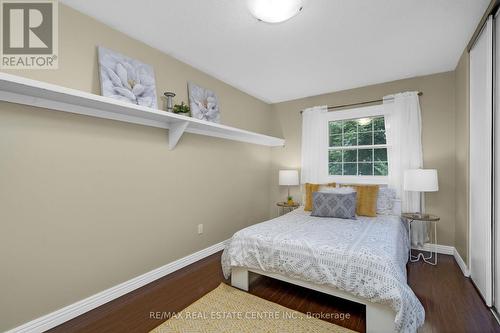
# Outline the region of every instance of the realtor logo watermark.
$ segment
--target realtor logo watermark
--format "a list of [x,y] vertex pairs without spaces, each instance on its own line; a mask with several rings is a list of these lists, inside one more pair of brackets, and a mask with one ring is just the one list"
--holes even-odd
[[0,26],[1,30],[0,37],[1,41],[0,50],[0,68],[5,69],[58,69],[58,19],[57,0],[0,0],[0,14],[1,22]]

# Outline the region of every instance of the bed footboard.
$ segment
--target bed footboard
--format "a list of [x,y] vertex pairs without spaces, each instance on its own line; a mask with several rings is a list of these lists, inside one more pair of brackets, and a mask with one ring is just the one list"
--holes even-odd
[[234,287],[247,291],[249,290],[249,281],[248,270],[244,268],[238,267],[232,267],[231,270],[231,285]]
[[231,269],[231,286],[247,291],[249,290],[249,271],[300,286],[321,292],[358,303],[364,304],[366,308],[366,333],[388,333],[395,332],[394,327],[395,312],[388,306],[383,304],[373,303],[363,299],[359,298],[337,289],[330,287],[319,285],[290,278],[278,274],[252,269],[250,270],[246,268],[233,266]]
[[395,316],[395,312],[391,308],[386,305],[375,303],[365,302],[366,312],[366,332],[369,333],[395,332],[394,327]]

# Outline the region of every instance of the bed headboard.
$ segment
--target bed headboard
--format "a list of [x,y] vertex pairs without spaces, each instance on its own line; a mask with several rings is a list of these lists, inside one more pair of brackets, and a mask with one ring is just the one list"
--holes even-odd
[[[402,204],[401,199],[396,198],[396,199],[393,200],[393,204],[392,213],[393,215],[400,216],[402,212]],[[301,188],[302,206],[303,204],[304,206],[306,193],[305,192],[304,185],[302,184],[300,190]],[[387,187],[387,185],[378,185],[382,187]]]

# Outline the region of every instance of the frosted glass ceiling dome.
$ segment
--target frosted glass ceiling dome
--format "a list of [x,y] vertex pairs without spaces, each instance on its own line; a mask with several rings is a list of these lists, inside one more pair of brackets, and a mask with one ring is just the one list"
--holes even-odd
[[253,16],[262,21],[269,23],[278,23],[283,22],[293,17],[299,13],[302,9],[304,0],[247,0],[249,9]]

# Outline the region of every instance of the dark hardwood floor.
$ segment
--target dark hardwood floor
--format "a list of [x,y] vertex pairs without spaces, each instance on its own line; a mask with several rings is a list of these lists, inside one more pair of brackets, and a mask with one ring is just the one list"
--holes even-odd
[[[220,252],[191,265],[63,324],[48,331],[69,333],[74,332],[147,332],[162,323],[167,318],[159,319],[152,318],[151,313],[159,312],[161,318],[163,313],[178,312],[225,281],[221,272]],[[481,333],[500,332],[500,328],[495,319],[478,294],[470,280],[465,278],[452,256],[440,255],[438,266],[434,267],[420,262],[408,265],[408,282],[424,306],[426,313],[426,323],[420,332],[448,332],[452,333],[465,332]],[[364,306],[265,277],[251,275],[250,293],[304,313],[329,314],[334,318],[349,314],[349,319],[336,318],[329,321],[365,333],[365,319]]]

